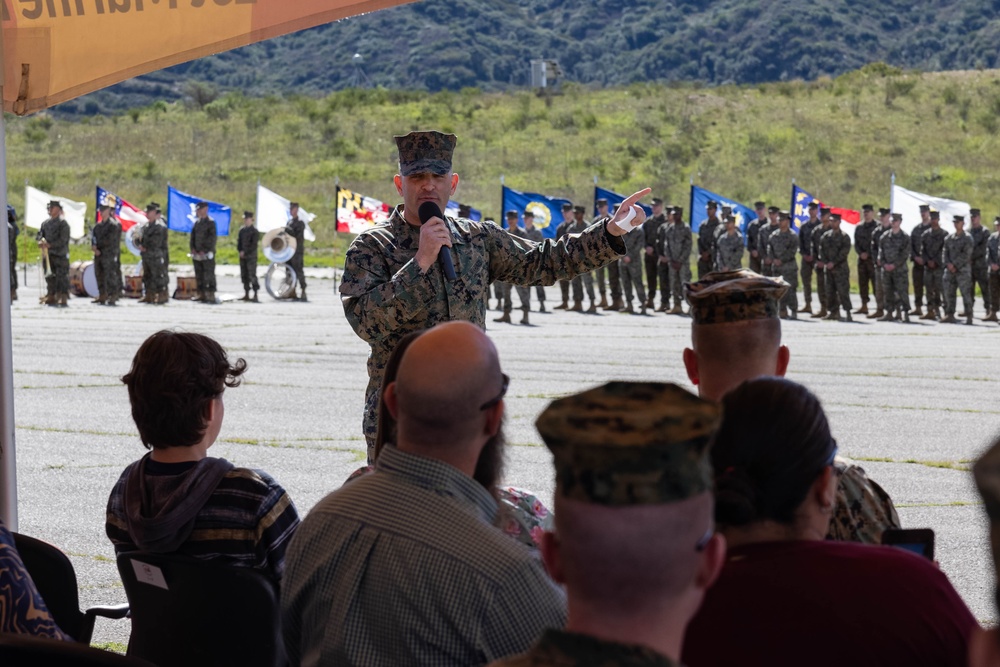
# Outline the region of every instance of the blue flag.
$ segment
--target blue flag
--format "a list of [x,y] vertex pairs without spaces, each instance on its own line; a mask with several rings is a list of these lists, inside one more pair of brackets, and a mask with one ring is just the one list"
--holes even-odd
[[554,238],[557,226],[563,221],[562,205],[572,203],[566,199],[550,197],[542,194],[521,192],[502,186],[502,210],[500,223],[503,228],[507,229],[506,218],[506,212],[510,210],[518,211],[518,225],[523,226],[523,212],[530,209],[534,216],[534,226],[542,232],[544,238]]
[[797,230],[809,219],[808,205],[815,200],[818,204],[822,205],[818,199],[803,189],[793,184],[792,189],[791,212],[792,222],[793,228]]
[[[601,198],[607,199],[609,206],[609,212],[613,210],[615,205],[623,202],[627,197],[612,191],[599,187],[595,185],[594,206],[594,216],[598,214],[596,201]],[[645,211],[647,217],[652,215],[652,210],[651,206],[640,203],[640,207]]]
[[[450,200],[446,207],[445,214],[452,217],[458,217],[458,214],[460,203]],[[482,213],[478,209],[470,208],[470,212],[469,219],[476,221],[482,221]]]
[[745,239],[747,226],[752,220],[757,219],[756,212],[751,208],[743,205],[733,200],[692,184],[691,189],[690,202],[691,228],[693,232],[697,232],[701,224],[707,219],[706,206],[708,201],[713,200],[717,202],[719,209],[717,214],[721,220],[721,208],[726,205],[732,209],[732,213],[736,218],[737,226],[743,234]]
[[[189,234],[198,218],[195,207],[201,199],[168,186],[167,219],[168,229]],[[231,219],[231,211],[230,207],[206,200],[208,207],[208,216],[216,222],[218,236],[228,236]]]

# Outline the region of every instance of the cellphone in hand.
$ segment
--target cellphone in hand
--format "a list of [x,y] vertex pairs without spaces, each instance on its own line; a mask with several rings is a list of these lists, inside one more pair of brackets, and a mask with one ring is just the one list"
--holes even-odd
[[882,544],[898,547],[924,557],[933,562],[934,558],[934,531],[930,529],[888,529],[883,532],[882,539]]

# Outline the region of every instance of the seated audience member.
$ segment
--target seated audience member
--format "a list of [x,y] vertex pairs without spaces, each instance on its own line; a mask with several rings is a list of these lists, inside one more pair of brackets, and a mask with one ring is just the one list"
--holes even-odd
[[715,479],[715,520],[729,547],[724,567],[688,628],[684,643],[683,663],[696,666],[733,665],[886,666],[965,666],[968,642],[978,624],[945,575],[932,562],[903,549],[825,540],[835,504],[836,484],[833,462],[837,447],[818,399],[802,386],[776,377],[748,381],[722,399],[722,420],[710,453]]
[[[503,486],[492,489],[500,507],[492,523],[505,533],[529,547],[536,548],[543,532],[551,523],[551,514],[546,506],[532,493],[516,487]],[[408,347],[424,330],[404,335],[387,360],[383,376],[377,413],[377,428],[372,450],[368,456],[375,461],[387,442],[394,442],[396,435],[396,423],[385,403],[385,388],[395,381],[400,359]],[[374,465],[367,465],[353,472],[346,481],[350,481],[374,471]],[[488,378],[480,378],[484,382],[488,382]]]
[[[990,538],[992,555],[995,569],[1000,572],[1000,438],[993,443],[989,450],[982,455],[973,468],[973,475],[979,492],[983,500],[987,516],[990,522]],[[969,667],[1000,667],[1000,629],[993,628],[989,630],[980,630],[973,634],[969,649]],[[995,590],[995,599],[1000,610],[1000,587]]]
[[139,550],[156,553],[175,553],[207,559],[222,559],[235,565],[262,569],[279,580],[283,573],[285,550],[300,520],[288,493],[272,478],[262,471],[235,467],[224,459],[206,456],[221,430],[224,415],[223,394],[226,387],[237,387],[247,363],[242,359],[231,365],[223,348],[214,340],[201,334],[161,331],[149,337],[138,349],[129,373],[122,378],[128,389],[133,418],[143,444],[152,451],[125,469],[108,500],[106,531],[117,553]]
[[502,424],[507,380],[501,371],[496,349],[481,329],[467,322],[450,322],[433,327],[414,340],[401,358],[395,381],[386,387],[385,405],[397,424],[395,443],[386,442],[375,462],[375,472],[358,478],[327,496],[310,511],[291,543],[281,597],[282,621],[287,652],[293,665],[480,665],[527,649],[546,627],[559,627],[565,622],[565,597],[530,551],[490,525],[498,509],[493,493],[503,462]]
[[[746,380],[764,376],[785,376],[791,353],[781,342],[781,325],[778,302],[790,286],[780,278],[764,277],[747,269],[728,272],[712,272],[697,282],[685,284],[685,294],[691,306],[692,324],[692,347],[684,350],[683,357],[688,376],[702,398],[718,401],[728,392]],[[830,526],[828,539],[879,544],[884,529],[900,527],[900,521],[891,499],[881,486],[868,478],[864,470],[847,459],[838,457],[833,465],[837,478],[837,493],[834,516]]]
[[40,595],[17,550],[13,535],[0,520],[0,633],[23,634],[69,641],[73,641],[57,625]]
[[725,541],[713,532],[712,478],[706,449],[719,421],[719,406],[700,399],[673,384],[613,382],[594,389],[554,401],[539,417],[535,425],[554,457],[556,473],[555,532],[543,535],[542,550],[548,570],[567,590],[568,619],[564,629],[550,628],[526,654],[494,663],[505,667],[627,665],[672,666],[679,660],[685,628],[720,570],[725,554]]

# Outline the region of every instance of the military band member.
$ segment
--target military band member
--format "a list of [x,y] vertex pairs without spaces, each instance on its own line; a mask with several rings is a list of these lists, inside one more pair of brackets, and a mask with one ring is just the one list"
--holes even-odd
[[17,238],[20,232],[19,228],[16,221],[16,212],[13,206],[7,204],[7,223],[9,247],[9,261],[10,297],[12,302],[18,300],[17,291],[18,283],[16,271],[16,265],[18,253],[17,244]]
[[48,257],[48,269],[46,275],[46,295],[39,300],[41,304],[53,306],[67,306],[69,286],[69,248],[70,232],[69,225],[64,218],[61,203],[57,200],[53,200],[48,203],[49,218],[42,224],[36,237],[40,248],[47,249]]
[[901,229],[902,215],[894,212],[891,216],[891,229],[879,237],[879,264],[882,275],[880,283],[883,290],[884,313],[880,321],[897,321],[897,310],[901,311],[899,318],[908,323],[910,310],[907,260],[913,251],[909,236]]
[[737,227],[735,217],[730,214],[723,218],[724,225],[723,234],[718,237],[715,262],[716,270],[721,271],[732,271],[742,268],[742,259],[744,251],[744,240]]
[[672,223],[667,226],[662,246],[662,255],[661,260],[667,265],[673,307],[665,313],[680,315],[684,314],[682,305],[683,301],[683,285],[691,280],[691,271],[690,264],[693,245],[693,234],[688,224],[683,220],[683,207],[675,206],[672,211]]
[[[652,215],[643,225],[645,244],[643,263],[644,262],[648,294],[645,307],[651,309],[655,308],[655,299],[657,288],[657,283],[660,275],[657,239],[660,230],[668,221],[662,198],[652,198]],[[660,288],[664,287],[661,282]]]
[[812,249],[812,255],[816,260],[814,271],[816,279],[816,293],[820,308],[812,317],[822,319],[828,315],[827,288],[827,279],[828,273],[824,263],[819,259],[822,236],[831,228],[831,210],[827,207],[820,207],[820,225],[814,229],[811,235]]
[[1000,215],[994,221],[994,233],[990,235],[987,244],[987,262],[989,273],[989,284],[990,302],[987,308],[987,315],[983,321],[996,322],[1000,321],[1000,284]]
[[873,233],[871,246],[873,259],[875,266],[874,276],[876,309],[874,313],[869,313],[868,318],[877,320],[883,317],[885,301],[884,294],[884,287],[882,283],[882,270],[880,256],[880,241],[882,236],[891,231],[891,225],[890,210],[886,208],[879,208],[879,225]]
[[[574,305],[566,310],[574,312],[584,312],[583,305],[584,290],[589,299],[589,307],[585,312],[589,314],[597,314],[598,304],[595,298],[594,272],[588,271],[573,277],[571,282]],[[590,226],[585,219],[586,207],[577,204],[574,208],[574,219],[567,228],[567,234],[581,234]]]
[[[255,226],[254,213],[250,211],[244,211],[243,224],[238,234],[237,245],[240,262],[241,279],[244,289],[244,295],[240,300],[245,301],[259,302],[258,296],[259,284],[257,273],[259,233]],[[252,289],[253,297],[249,296]]]
[[[623,307],[620,277],[619,272],[619,263],[615,261],[596,269],[594,273],[601,296],[600,308],[611,311],[620,311]],[[598,221],[606,218],[609,214],[609,206],[607,198],[599,198],[595,201],[598,211],[597,216],[591,220],[590,224],[594,224]],[[609,306],[606,299],[605,270],[607,274],[607,280],[612,300]]]
[[920,319],[924,320],[940,320],[940,311],[942,304],[942,289],[943,271],[942,258],[947,232],[940,228],[938,211],[929,212],[930,226],[922,235],[921,240],[922,257],[924,264],[923,278],[926,291],[927,311]]
[[802,257],[801,274],[804,302],[801,313],[812,313],[812,281],[816,259],[813,253],[813,244],[812,237],[814,230],[822,224],[818,215],[819,203],[815,200],[808,203],[808,219],[800,227],[798,236],[799,240],[799,250]]
[[874,217],[874,205],[865,203],[862,207],[863,215],[863,220],[856,228],[854,234],[854,245],[857,256],[857,267],[861,304],[855,313],[868,315],[869,287],[874,291],[875,270],[872,237],[878,225]]
[[830,217],[831,227],[821,237],[819,258],[825,265],[826,274],[827,304],[829,312],[825,319],[839,320],[838,308],[843,307],[846,321],[852,322],[850,292],[850,275],[848,261],[851,245],[851,237],[840,229],[841,214],[831,213]]
[[217,231],[216,222],[208,216],[208,203],[199,201],[196,205],[196,213],[198,219],[192,228],[189,247],[191,252],[195,272],[197,293],[194,300],[206,303],[216,303],[216,296],[215,255],[217,239]]
[[767,215],[767,210],[766,203],[762,201],[756,201],[754,206],[757,217],[749,222],[746,232],[747,247],[749,255],[749,266],[752,271],[759,273],[761,272],[761,257],[758,249],[759,245],[759,234],[761,229],[769,223]]
[[[597,222],[580,234],[567,234],[557,244],[548,239],[540,244],[529,243],[491,225],[447,217],[435,217],[422,224],[417,213],[422,202],[433,201],[443,212],[460,179],[451,169],[456,136],[428,130],[395,137],[399,153],[399,171],[392,179],[404,206],[395,208],[386,222],[357,235],[347,252],[340,290],[347,320],[357,335],[370,344],[369,375],[362,429],[371,448],[374,444],[379,389],[387,360],[401,337],[444,321],[467,320],[482,328],[485,323],[485,293],[492,279],[526,285],[553,284],[560,278],[569,278],[617,259],[626,249],[621,237],[626,231],[618,223],[632,213],[631,228],[641,226],[646,215],[635,203],[650,192],[647,188],[630,196],[617,217]],[[442,247],[455,258],[456,281],[448,281],[439,265],[439,252]]]
[[914,301],[913,315],[922,316],[921,310],[924,296],[925,274],[925,261],[922,248],[923,236],[931,227],[930,205],[919,205],[921,221],[912,231],[910,235],[911,245],[911,252]]
[[160,204],[151,201],[146,208],[147,223],[143,227],[138,239],[142,262],[145,293],[140,302],[155,304],[166,304],[169,300],[169,278],[168,273],[169,265],[168,229],[162,218]]
[[622,284],[622,290],[625,296],[626,305],[624,312],[635,315],[635,310],[633,306],[633,286],[635,290],[635,297],[639,303],[641,315],[645,315],[647,300],[642,280],[643,260],[645,253],[645,231],[640,228],[635,228],[623,237],[626,245],[626,253],[619,260],[619,273]]
[[699,278],[713,270],[716,248],[716,231],[721,224],[716,214],[718,207],[717,201],[709,200],[706,204],[707,219],[702,222],[699,228],[697,241],[698,255],[697,267]]
[[956,289],[961,291],[965,308],[966,325],[973,325],[972,262],[974,242],[970,234],[964,232],[965,216],[955,215],[952,220],[956,231],[946,238],[942,252],[943,278],[943,288],[945,307],[945,316],[942,323],[957,323],[956,314]]
[[[523,213],[524,227],[519,236],[537,243],[541,243],[544,239],[541,230],[534,226],[534,212],[527,210]],[[520,299],[523,313],[521,323],[523,325],[529,325],[529,318],[531,295],[531,288],[519,285],[515,287]],[[534,288],[536,292],[536,296],[539,302],[539,313],[546,313],[545,302],[545,294],[544,287],[537,284]]]
[[121,275],[118,268],[121,238],[121,229],[112,214],[113,208],[108,205],[102,205],[99,209],[101,220],[94,227],[91,235],[95,272],[99,290],[99,296],[92,301],[99,304],[115,305],[121,293]]
[[304,271],[304,257],[305,241],[304,234],[306,226],[305,221],[299,219],[299,204],[292,201],[289,205],[290,219],[286,226],[286,232],[295,239],[296,243],[295,251],[288,264],[296,273],[300,294],[296,299],[304,302],[308,300],[306,294],[307,281]]
[[[974,243],[971,268],[972,276],[972,295],[974,300],[976,284],[978,285],[985,309],[989,314],[991,297],[989,283],[989,276],[987,262],[987,246],[989,235],[988,230],[982,225],[980,208],[972,208],[970,212],[970,226],[968,231]],[[967,316],[964,312],[961,316]]]
[[[573,220],[573,204],[569,202],[564,202],[561,211],[564,220],[556,227],[555,238],[557,241],[565,235],[567,229]],[[554,307],[553,310],[558,309],[567,310],[569,307],[569,297],[571,280],[560,280],[559,284],[562,301],[560,305]]]
[[791,229],[791,216],[786,212],[781,212],[779,216],[779,230],[771,234],[768,239],[768,254],[775,277],[781,277],[789,284],[789,288],[781,298],[780,303],[780,319],[797,319],[798,308],[797,301],[798,267],[796,263],[796,256],[800,246],[798,237]]

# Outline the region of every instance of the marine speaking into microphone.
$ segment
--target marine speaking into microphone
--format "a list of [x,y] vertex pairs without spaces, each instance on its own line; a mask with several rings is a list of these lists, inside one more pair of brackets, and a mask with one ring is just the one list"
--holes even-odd
[[[442,245],[438,252],[438,260],[441,268],[448,280],[455,280],[456,276],[453,263],[448,246]],[[432,218],[439,218],[443,220],[443,215],[439,206],[434,201],[426,201],[419,206],[418,215],[422,225]]]

